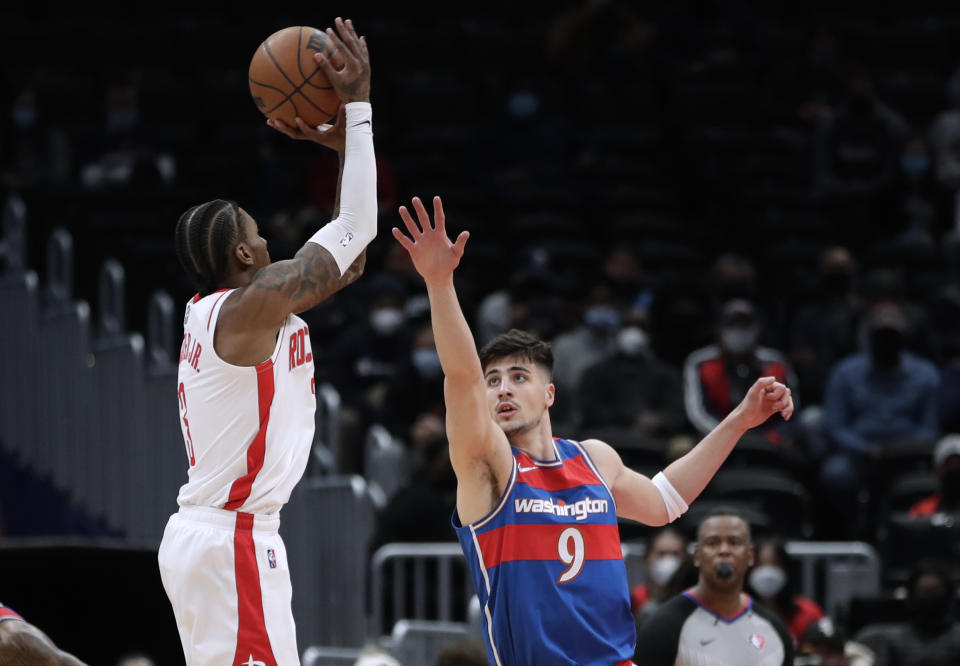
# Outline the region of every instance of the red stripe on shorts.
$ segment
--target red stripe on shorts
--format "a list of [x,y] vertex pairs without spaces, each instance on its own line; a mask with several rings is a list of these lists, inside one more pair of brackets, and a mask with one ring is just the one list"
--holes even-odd
[[252,532],[254,516],[248,513],[237,512],[235,538],[235,571],[238,601],[238,615],[237,648],[233,662],[234,666],[261,664],[265,666],[277,666],[266,630],[256,553]]
[[231,487],[228,500],[223,507],[228,510],[235,510],[240,508],[249,497],[253,483],[264,463],[265,451],[265,441],[272,403],[274,396],[273,361],[270,359],[256,366],[259,410],[259,430],[247,450],[247,474],[235,480]]

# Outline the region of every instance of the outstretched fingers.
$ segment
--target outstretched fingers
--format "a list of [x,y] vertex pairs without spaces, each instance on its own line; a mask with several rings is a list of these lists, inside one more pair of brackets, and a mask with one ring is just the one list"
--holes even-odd
[[414,220],[406,206],[400,206],[399,211],[400,216],[406,227],[411,237],[415,240],[418,236],[422,235],[422,231]]
[[434,216],[434,223],[437,230],[446,234],[445,225],[445,215],[443,209],[442,202],[439,196],[434,196],[433,200]]
[[454,244],[453,248],[455,253],[458,258],[463,256],[465,248],[466,243],[469,238],[469,231],[462,231],[457,238]]
[[434,228],[429,215],[419,197],[413,197],[412,203],[417,213],[418,220],[422,229],[425,232]]
[[400,231],[397,227],[393,227],[391,231],[394,237],[407,252],[412,252],[413,250],[414,244],[412,240]]

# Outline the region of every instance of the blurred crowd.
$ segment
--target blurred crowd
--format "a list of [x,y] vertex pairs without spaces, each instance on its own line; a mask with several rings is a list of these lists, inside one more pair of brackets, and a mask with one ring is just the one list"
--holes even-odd
[[[747,436],[701,500],[739,503],[764,541],[750,583],[758,599],[802,620],[790,625],[798,645],[843,643],[820,612],[790,592],[783,539],[864,539],[882,550],[888,589],[900,585],[910,601],[958,581],[960,486],[960,65],[954,49],[960,14],[917,6],[865,16],[736,2],[644,9],[624,0],[555,3],[522,17],[389,12],[351,16],[371,44],[381,226],[363,280],[304,315],[311,327],[318,379],[340,393],[346,471],[364,474],[364,442],[372,425],[382,425],[408,452],[412,468],[386,506],[375,542],[448,539],[455,487],[444,441],[442,381],[423,284],[390,234],[398,205],[413,196],[443,196],[451,229],[472,231],[457,280],[478,345],[516,326],[553,341],[557,398],[552,414],[558,436],[605,438],[634,468],[653,473],[687,451],[737,404],[755,378],[771,374],[791,386],[798,411],[788,423],[777,416]],[[246,91],[245,63],[266,34],[304,18],[255,14],[223,24],[217,16],[161,14],[151,17],[154,44],[179,43],[181,56],[162,59],[128,29],[119,48],[79,56],[77,71],[66,76],[41,54],[6,64],[0,149],[0,184],[29,203],[31,265],[42,268],[46,237],[55,225],[69,229],[77,246],[77,294],[96,304],[95,269],[106,256],[118,256],[126,266],[131,327],[144,322],[146,293],[166,288],[180,304],[192,294],[173,256],[172,229],[179,212],[203,199],[232,197],[259,220],[274,259],[289,257],[329,217],[335,193],[337,157],[281,137],[264,126]],[[49,25],[20,16],[0,25],[9,45],[24,44]],[[652,563],[645,599],[654,599],[669,567]],[[681,525],[667,551],[679,562],[690,535]],[[947,569],[916,570],[919,554],[947,560]],[[95,29],[78,16],[62,33]],[[80,91],[86,104],[65,110],[65,98]],[[625,525],[625,537],[649,538],[649,531]]]

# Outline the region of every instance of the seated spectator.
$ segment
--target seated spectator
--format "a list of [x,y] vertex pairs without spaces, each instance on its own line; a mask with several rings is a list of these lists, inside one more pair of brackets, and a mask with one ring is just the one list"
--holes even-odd
[[932,440],[938,435],[937,393],[939,378],[936,367],[930,362],[905,350],[906,323],[900,307],[892,302],[878,302],[868,313],[865,331],[867,340],[865,349],[842,360],[830,373],[824,403],[823,427],[829,452],[820,468],[819,481],[826,501],[841,523],[832,527],[847,536],[863,531],[867,512],[862,509],[862,496],[869,491],[869,482],[885,447],[897,443],[919,443]]
[[687,540],[681,533],[670,527],[663,527],[649,538],[644,560],[646,572],[646,581],[631,588],[631,610],[640,622],[641,612],[648,613],[655,609],[660,600],[660,595],[665,585],[677,570],[683,560],[687,558]]
[[557,388],[557,402],[554,410],[561,412],[561,420],[570,418],[568,406],[580,385],[582,374],[590,366],[604,358],[615,350],[617,332],[620,327],[622,314],[612,290],[602,284],[592,287],[587,297],[580,325],[571,331],[560,334],[553,340],[554,364],[553,381]]
[[789,567],[790,562],[783,542],[778,539],[764,539],[756,545],[756,564],[748,576],[747,589],[754,597],[756,601],[780,617],[786,625],[797,647],[808,627],[824,616],[823,610],[817,602],[797,592],[796,578],[792,574]]
[[820,255],[819,270],[819,291],[817,297],[799,309],[790,327],[789,356],[803,390],[804,401],[808,405],[821,405],[829,370],[842,358],[856,351],[858,347],[857,336],[862,307],[857,291],[858,266],[847,248],[835,245],[825,248]]
[[395,435],[403,437],[419,415],[426,413],[432,413],[442,417],[444,412],[443,382],[444,378],[436,348],[431,323],[428,321],[419,325],[414,334],[413,346],[406,360],[401,361],[398,369],[388,381],[385,396],[380,406],[378,419]]
[[909,510],[909,517],[929,517],[940,512],[960,512],[960,434],[949,434],[940,439],[934,450],[933,457],[934,472],[938,481],[939,491],[930,496],[916,502]]
[[[849,638],[844,630],[838,627],[830,617],[824,617],[810,624],[805,632],[798,649],[798,657],[794,664],[815,664],[819,666],[874,666],[876,657],[869,648]],[[800,661],[806,658],[812,658],[812,661]]]
[[[772,376],[792,388],[794,401],[798,403],[797,383],[791,368],[780,351],[758,345],[760,322],[754,307],[748,300],[736,299],[727,302],[722,308],[717,332],[718,343],[693,351],[686,359],[683,378],[686,414],[690,422],[701,434],[706,435],[742,400],[750,386],[761,376]],[[783,420],[776,415],[756,430],[773,443],[783,442]]]
[[875,653],[877,666],[917,665],[944,666],[960,664],[960,625],[954,613],[954,590],[949,571],[940,561],[922,560],[914,567],[908,582],[907,605],[909,609],[909,621],[869,625],[856,633],[855,640],[867,646]]
[[634,309],[626,314],[624,323],[616,335],[616,347],[612,354],[587,367],[583,372],[578,389],[576,420],[582,428],[615,426],[632,430],[643,436],[656,437],[668,437],[684,429],[686,422],[683,406],[680,376],[677,371],[659,360],[650,348],[648,334],[642,320]]

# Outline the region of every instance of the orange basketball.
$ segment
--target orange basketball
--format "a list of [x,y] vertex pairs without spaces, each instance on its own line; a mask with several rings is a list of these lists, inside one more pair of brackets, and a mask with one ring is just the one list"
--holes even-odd
[[250,92],[256,106],[268,118],[281,120],[290,126],[296,127],[295,117],[299,117],[312,126],[330,122],[336,114],[340,100],[323,71],[314,60],[313,53],[325,51],[328,38],[325,32],[308,26],[293,26],[279,30],[265,39],[254,53],[248,71]]

